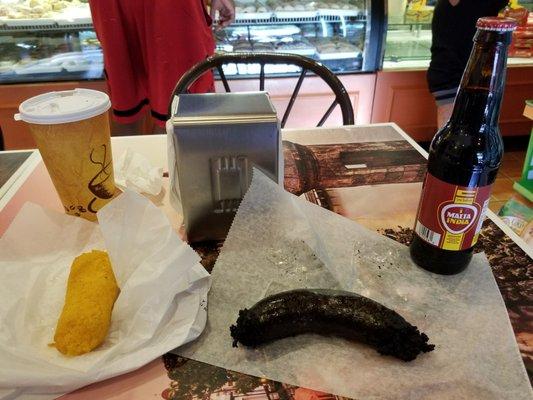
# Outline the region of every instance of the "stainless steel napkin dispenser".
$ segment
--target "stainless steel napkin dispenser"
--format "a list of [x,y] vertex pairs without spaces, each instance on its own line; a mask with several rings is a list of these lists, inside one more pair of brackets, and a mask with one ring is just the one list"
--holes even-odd
[[169,158],[170,192],[172,204],[183,214],[185,230],[189,241],[216,240],[225,238],[241,201],[250,184],[254,167],[259,169],[281,185],[283,179],[282,152],[279,124],[275,110],[267,94],[263,92],[248,92],[250,93],[188,94],[177,96],[173,102],[172,117],[167,123],[167,130],[169,141]]

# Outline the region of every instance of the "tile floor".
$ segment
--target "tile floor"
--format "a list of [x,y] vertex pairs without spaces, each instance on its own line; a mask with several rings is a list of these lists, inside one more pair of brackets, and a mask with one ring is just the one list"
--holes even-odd
[[[526,150],[513,150],[505,152],[502,165],[499,171],[498,176],[492,190],[491,200],[488,207],[497,214],[501,207],[513,196],[520,196],[513,188],[514,182],[520,179],[524,161],[526,154]],[[522,197],[522,198],[526,203],[528,201]],[[530,202],[529,206],[533,206]]]

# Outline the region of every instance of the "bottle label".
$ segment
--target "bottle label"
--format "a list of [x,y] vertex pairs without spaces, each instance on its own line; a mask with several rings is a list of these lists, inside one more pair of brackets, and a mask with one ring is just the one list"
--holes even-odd
[[467,249],[475,245],[478,239],[489,202],[491,185],[480,187],[468,187],[458,186],[444,182],[427,173],[424,183],[415,226],[415,231],[420,238],[432,245],[447,250],[457,251]]

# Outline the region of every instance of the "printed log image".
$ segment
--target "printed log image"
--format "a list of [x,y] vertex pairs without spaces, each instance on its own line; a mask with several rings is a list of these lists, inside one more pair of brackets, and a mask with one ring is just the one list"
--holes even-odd
[[169,353],[164,355],[163,359],[168,376],[171,380],[169,387],[162,392],[161,397],[166,400],[281,400],[351,400],[346,398],[286,384],[267,379],[235,372],[211,365],[181,357]]

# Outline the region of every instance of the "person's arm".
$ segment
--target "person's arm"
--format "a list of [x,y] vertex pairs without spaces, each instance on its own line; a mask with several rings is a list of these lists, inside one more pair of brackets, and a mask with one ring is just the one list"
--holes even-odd
[[219,23],[217,28],[222,28],[227,26],[231,24],[235,19],[235,6],[233,0],[212,0],[211,2],[210,15],[213,20],[215,19],[215,15],[217,10],[219,13]]

